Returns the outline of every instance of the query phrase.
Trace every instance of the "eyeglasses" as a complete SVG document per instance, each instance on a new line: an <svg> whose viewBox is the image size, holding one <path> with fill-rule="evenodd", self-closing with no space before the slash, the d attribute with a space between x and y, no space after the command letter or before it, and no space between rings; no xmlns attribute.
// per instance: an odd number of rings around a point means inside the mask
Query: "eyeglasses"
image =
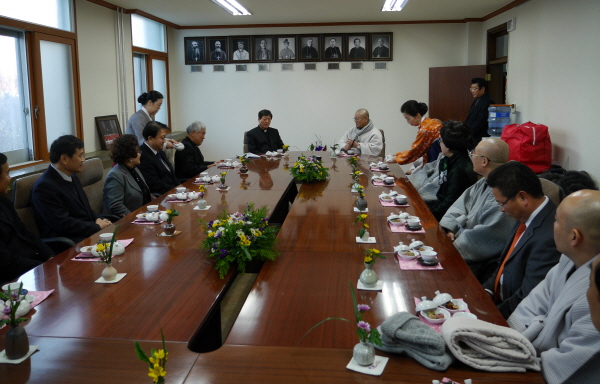
<svg viewBox="0 0 600 384"><path fill-rule="evenodd" d="M354 121L359 121L363 119L365 119L365 117L361 117L359 118L353 118Z"/></svg>
<svg viewBox="0 0 600 384"><path fill-rule="evenodd" d="M475 156L475 157L479 157L487 159L490 163L491 161L491 160L485 156L478 155L473 153L475 151L471 150L468 150L468 153L471 159Z"/></svg>
<svg viewBox="0 0 600 384"><path fill-rule="evenodd" d="M510 197L507 200L502 203L496 203L498 204L500 208L504 208L505 204L506 204L512 199L517 195L515 195Z"/></svg>
<svg viewBox="0 0 600 384"><path fill-rule="evenodd" d="M470 91L477 91L481 88L469 88Z"/></svg>

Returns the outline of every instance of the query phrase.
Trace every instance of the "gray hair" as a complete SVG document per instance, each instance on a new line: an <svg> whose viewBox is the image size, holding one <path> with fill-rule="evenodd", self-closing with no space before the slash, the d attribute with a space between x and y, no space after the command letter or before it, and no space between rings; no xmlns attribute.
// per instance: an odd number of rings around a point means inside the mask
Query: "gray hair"
<svg viewBox="0 0 600 384"><path fill-rule="evenodd" d="M199 121L195 121L187 127L186 132L189 134L193 132L197 132L206 131L206 125L203 123Z"/></svg>

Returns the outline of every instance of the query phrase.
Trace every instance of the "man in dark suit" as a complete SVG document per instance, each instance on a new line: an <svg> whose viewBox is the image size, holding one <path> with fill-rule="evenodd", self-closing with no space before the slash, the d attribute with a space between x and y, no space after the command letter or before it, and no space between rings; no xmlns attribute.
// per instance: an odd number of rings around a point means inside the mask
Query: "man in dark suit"
<svg viewBox="0 0 600 384"><path fill-rule="evenodd" d="M492 277L482 285L492 296L504 318L508 318L522 300L543 280L550 269L559 261L560 253L556 248L554 240L554 226L556 206L543 192L540 180L530 168L520 162L512 161L498 167L488 175L487 182L501 210L517 221L510 238L498 260L498 266Z"/></svg>
<svg viewBox="0 0 600 384"><path fill-rule="evenodd" d="M378 44L373 51L373 57L376 58L388 58L390 57L390 53L389 48L385 46L382 38L378 38Z"/></svg>
<svg viewBox="0 0 600 384"><path fill-rule="evenodd" d="M50 158L51 164L45 172L37 179L32 191L31 200L41 237L67 237L77 243L111 224L109 220L104 219L99 215L93 212L76 173L82 171L84 160L84 143L76 137L71 135L64 135L55 140L52 144L50 150Z"/></svg>
<svg viewBox="0 0 600 384"><path fill-rule="evenodd" d="M313 47L313 40L312 38L308 38L307 42L307 46L303 47L301 53L301 58L304 59L317 59L319 58L318 54L317 49Z"/></svg>
<svg viewBox="0 0 600 384"><path fill-rule="evenodd" d="M350 50L349 57L350 58L366 58L366 52L365 48L361 47L361 41L359 38L355 38L353 42L354 43L354 47Z"/></svg>
<svg viewBox="0 0 600 384"><path fill-rule="evenodd" d="M0 285L17 278L21 275L46 261L54 255L53 251L37 237L27 229L19 217L15 209L13 204L6 196L9 184L11 179L9 175L9 167L6 155L0 152Z"/></svg>
<svg viewBox="0 0 600 384"><path fill-rule="evenodd" d="M204 57L203 46L196 41L191 41L190 46L188 50L188 60L191 61L196 62L200 62L204 60Z"/></svg>
<svg viewBox="0 0 600 384"><path fill-rule="evenodd" d="M488 108L490 105L495 103L491 98L487 90L487 81L482 78L473 78L470 91L475 99L471 106L465 123L471 128L473 137L473 143L474 147L480 142L483 137L489 137L488 130Z"/></svg>
<svg viewBox="0 0 600 384"><path fill-rule="evenodd" d="M214 166L214 162L205 161L202 153L199 147L204 141L206 133L206 127L203 123L196 121L186 128L188 136L180 142L186 147L181 151L176 152L175 157L175 173L177 178L183 181L189 179Z"/></svg>
<svg viewBox="0 0 600 384"><path fill-rule="evenodd" d="M340 48L336 46L336 38L332 37L330 40L330 45L325 51L325 58L340 59L342 58L342 54Z"/></svg>
<svg viewBox="0 0 600 384"><path fill-rule="evenodd" d="M258 126L247 132L248 150L250 153L259 154L263 154L269 151L277 151L277 149L282 149L284 144L280 137L278 130L274 128L269 128L272 120L272 113L267 109L259 111L258 116Z"/></svg>
<svg viewBox="0 0 600 384"><path fill-rule="evenodd" d="M167 141L166 136L167 132L164 124L155 121L149 123L144 127L143 134L145 140L144 144L140 146L141 154L140 165L136 166L141 172L152 194L159 196L174 188L180 184L175 174L174 170L163 149ZM172 147L173 143L169 142L166 148Z"/></svg>

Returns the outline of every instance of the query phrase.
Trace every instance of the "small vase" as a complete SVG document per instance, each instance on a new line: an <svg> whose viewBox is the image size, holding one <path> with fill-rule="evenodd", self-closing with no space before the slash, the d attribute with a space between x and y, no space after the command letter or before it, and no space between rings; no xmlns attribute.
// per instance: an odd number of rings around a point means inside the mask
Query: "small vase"
<svg viewBox="0 0 600 384"><path fill-rule="evenodd" d="M197 207L200 209L205 209L207 206L207 201L205 199L201 198L197 203Z"/></svg>
<svg viewBox="0 0 600 384"><path fill-rule="evenodd" d="M107 281L111 281L115 279L117 275L117 271L113 266L112 268L112 264L107 264L105 268L102 272L102 277Z"/></svg>
<svg viewBox="0 0 600 384"><path fill-rule="evenodd" d="M365 241L369 241L370 234L369 233L366 229L363 234L360 238L361 240L367 242Z"/></svg>
<svg viewBox="0 0 600 384"><path fill-rule="evenodd" d="M359 211L365 211L367 207L367 203L364 197L360 196L359 197L356 201L356 206Z"/></svg>
<svg viewBox="0 0 600 384"><path fill-rule="evenodd" d="M227 189L228 187L225 183L225 179L221 179L221 183L218 188L221 189Z"/></svg>
<svg viewBox="0 0 600 384"><path fill-rule="evenodd" d="M169 222L163 225L164 233L169 236L173 235L175 233L176 227L175 225Z"/></svg>
<svg viewBox="0 0 600 384"><path fill-rule="evenodd" d="M26 355L29 351L29 341L28 336L24 328L17 325L10 327L5 336L5 347L6 357L9 359L17 359L21 358Z"/></svg>
<svg viewBox="0 0 600 384"><path fill-rule="evenodd" d="M375 353L374 346L369 342L362 342L362 341L355 345L353 352L353 358L357 364L364 366L369 366L373 364L375 357Z"/></svg>
<svg viewBox="0 0 600 384"><path fill-rule="evenodd" d="M242 165L242 166L239 170L241 174L246 174L248 171L248 167L247 169L246 165Z"/></svg>
<svg viewBox="0 0 600 384"><path fill-rule="evenodd" d="M370 288L375 286L378 280L378 277L376 273L372 268L373 268L373 264L371 263L364 263L366 269L362 272L359 279L364 286Z"/></svg>

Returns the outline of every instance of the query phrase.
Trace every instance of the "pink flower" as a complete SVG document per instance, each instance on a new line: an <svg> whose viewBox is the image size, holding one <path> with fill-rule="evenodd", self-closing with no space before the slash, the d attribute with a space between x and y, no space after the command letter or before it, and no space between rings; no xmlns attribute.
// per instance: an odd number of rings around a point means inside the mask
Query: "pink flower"
<svg viewBox="0 0 600 384"><path fill-rule="evenodd" d="M6 315L10 315L11 311L11 308L9 307L5 307L2 312Z"/></svg>
<svg viewBox="0 0 600 384"><path fill-rule="evenodd" d="M357 307L359 312L365 312L370 310L370 309L369 305L363 304L358 304Z"/></svg>
<svg viewBox="0 0 600 384"><path fill-rule="evenodd" d="M367 323L363 321L359 321L358 325L359 329L362 329L365 330L367 333L371 331L369 323Z"/></svg>

